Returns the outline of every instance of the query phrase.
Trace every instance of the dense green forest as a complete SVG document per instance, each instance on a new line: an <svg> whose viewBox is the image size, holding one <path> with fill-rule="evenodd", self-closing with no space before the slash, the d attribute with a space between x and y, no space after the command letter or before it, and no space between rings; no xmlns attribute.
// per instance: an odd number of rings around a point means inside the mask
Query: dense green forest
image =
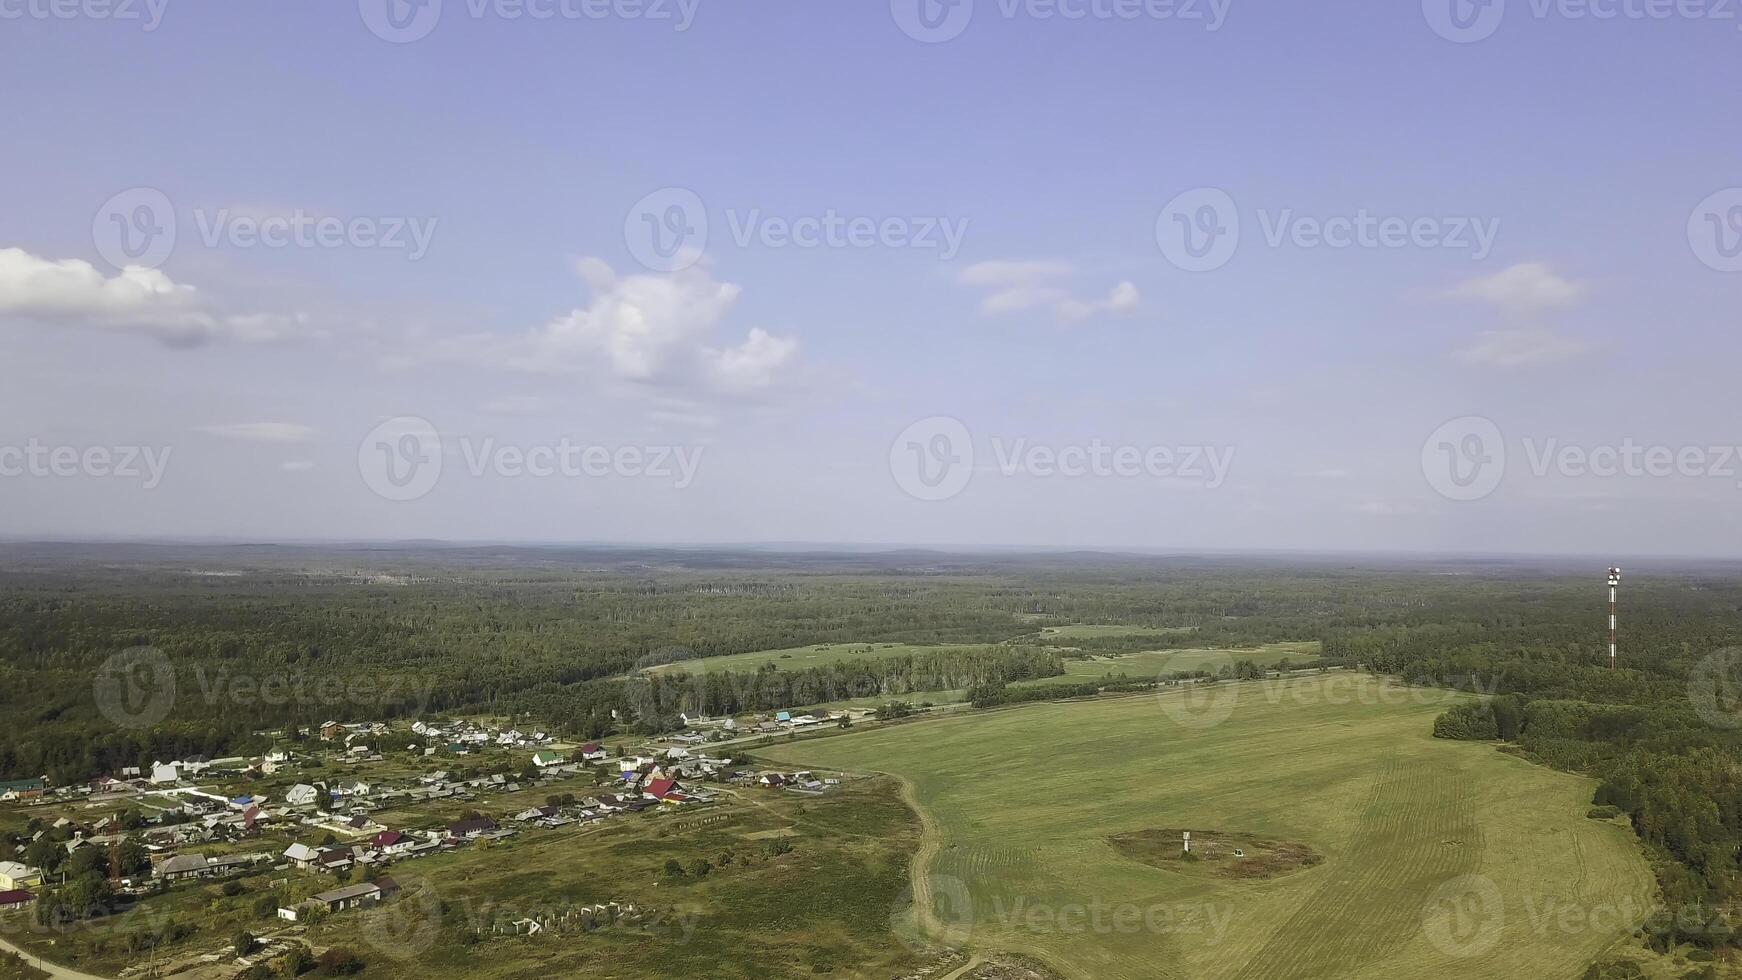
<svg viewBox="0 0 1742 980"><path fill-rule="evenodd" d="M1621 668L1607 667L1605 566L1511 560L1436 561L1068 555L810 554L543 548L259 548L0 545L0 770L65 782L184 753L222 755L264 748L260 731L323 722L470 713L516 716L583 737L668 729L678 713L760 710L968 688L980 704L1090 694L1107 683L1004 688L1011 681L1060 675L1064 656L1173 647L1240 647L1282 640L1321 640L1327 661L1500 696L1447 714L1435 729L1440 736L1494 740L1549 765L1596 775L1602 786L1592 804L1626 814L1659 863L1666 898L1678 909L1721 910L1742 887L1742 654L1742 567L1686 564L1630 567L1622 598ZM848 641L959 645L950 652L883 657L805 670L685 675L680 663L698 657ZM151 725L120 725L98 705L116 655L136 647L160 651L174 679L174 702ZM1076 622L1182 628L1165 634L1045 640L1040 628ZM1726 942L1728 926L1712 911L1696 911L1678 931ZM654 664L678 665L656 676L639 673Z"/></svg>

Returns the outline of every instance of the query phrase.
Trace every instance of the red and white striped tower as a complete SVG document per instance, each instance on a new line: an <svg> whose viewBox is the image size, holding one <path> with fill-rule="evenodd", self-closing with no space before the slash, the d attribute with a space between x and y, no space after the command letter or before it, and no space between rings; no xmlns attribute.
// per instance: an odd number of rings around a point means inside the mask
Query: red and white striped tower
<svg viewBox="0 0 1742 980"><path fill-rule="evenodd" d="M1621 577L1621 569L1617 567L1611 567L1608 571L1609 599L1609 649L1610 665L1613 670L1617 664L1616 623L1616 600L1617 590Z"/></svg>

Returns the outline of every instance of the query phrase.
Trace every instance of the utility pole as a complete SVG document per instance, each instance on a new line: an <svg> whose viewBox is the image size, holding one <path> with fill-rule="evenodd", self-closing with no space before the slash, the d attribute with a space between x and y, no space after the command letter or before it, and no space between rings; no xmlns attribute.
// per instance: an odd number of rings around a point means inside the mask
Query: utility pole
<svg viewBox="0 0 1742 980"><path fill-rule="evenodd" d="M1612 670L1617 666L1617 637L1616 620L1617 591L1621 578L1621 568L1612 566L1608 571L1609 601L1609 664Z"/></svg>

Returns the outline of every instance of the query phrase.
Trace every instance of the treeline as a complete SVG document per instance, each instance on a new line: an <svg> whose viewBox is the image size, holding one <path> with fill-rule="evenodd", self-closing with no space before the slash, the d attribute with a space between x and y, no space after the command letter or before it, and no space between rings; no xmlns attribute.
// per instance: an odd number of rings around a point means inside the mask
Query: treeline
<svg viewBox="0 0 1742 980"><path fill-rule="evenodd" d="M909 654L885 657L860 656L801 670L780 670L769 664L754 672L723 671L694 675L678 673L652 675L648 680L636 682L630 692L642 717L670 718L680 713L719 715L772 710L850 700L963 689L978 685L1059 676L1066 672L1058 654L1039 648L1012 646Z"/></svg>

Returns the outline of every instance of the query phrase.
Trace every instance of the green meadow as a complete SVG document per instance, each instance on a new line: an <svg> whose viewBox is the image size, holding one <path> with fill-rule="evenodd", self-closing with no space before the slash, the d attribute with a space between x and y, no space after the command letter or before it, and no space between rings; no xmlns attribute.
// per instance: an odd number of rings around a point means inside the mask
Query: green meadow
<svg viewBox="0 0 1742 980"><path fill-rule="evenodd" d="M1459 696L1345 672L1068 704L1046 704L952 716L897 728L769 748L764 754L784 764L895 775L920 813L924 830L914 865L914 901L901 920L906 931L979 954L1018 953L1042 961L1063 976L1089 978L1574 978L1648 912L1655 885L1626 827L1587 818L1593 781L1538 767L1485 745L1434 740L1433 719ZM1200 835L1200 859L1190 862L1164 842L1185 828ZM1242 841L1259 853L1236 859L1230 848Z"/></svg>
<svg viewBox="0 0 1742 980"><path fill-rule="evenodd" d="M649 672L682 672L692 674L704 674L722 671L753 672L768 664L782 670L801 670L861 657L880 658L921 654L984 650L996 648L989 644L943 644L869 643L852 642L819 644L808 646L694 659L651 668Z"/></svg>
<svg viewBox="0 0 1742 980"><path fill-rule="evenodd" d="M1065 661L1066 674L1062 676L1016 682L1013 686L1026 686L1098 680L1106 676L1123 674L1134 680L1149 680L1176 672L1213 671L1246 659L1264 667L1272 667L1286 660L1299 667L1318 660L1319 645L1317 641L1274 643L1247 649L1189 649L1145 651L1134 653L1069 659Z"/></svg>

